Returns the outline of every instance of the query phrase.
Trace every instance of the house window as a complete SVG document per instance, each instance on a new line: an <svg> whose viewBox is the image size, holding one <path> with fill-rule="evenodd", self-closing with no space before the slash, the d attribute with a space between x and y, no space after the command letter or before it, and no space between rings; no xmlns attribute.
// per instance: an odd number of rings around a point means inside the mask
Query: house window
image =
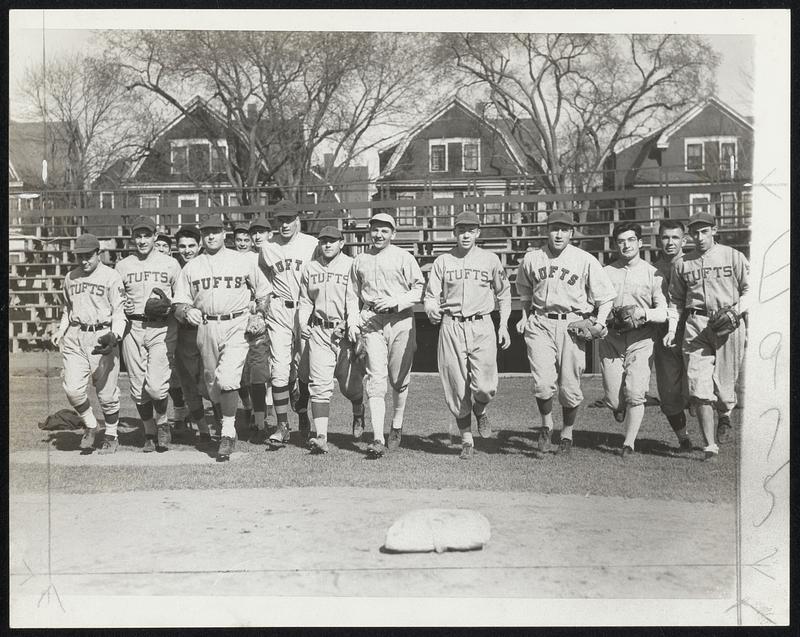
<svg viewBox="0 0 800 637"><path fill-rule="evenodd" d="M225 194L210 194L208 197L208 207L220 207L224 205L224 200Z"/></svg>
<svg viewBox="0 0 800 637"><path fill-rule="evenodd" d="M171 174L181 175L187 172L187 146L181 147L173 147L171 150L170 161L171 159Z"/></svg>
<svg viewBox="0 0 800 637"><path fill-rule="evenodd" d="M191 195L178 195L178 205L180 208L189 207L199 207L199 194L193 194Z"/></svg>
<svg viewBox="0 0 800 637"><path fill-rule="evenodd" d="M227 140L222 139L216 141L216 147L209 140L201 139L178 139L170 141L171 174L178 175L188 175L195 178L208 176L209 174L225 172L225 163L227 156Z"/></svg>
<svg viewBox="0 0 800 637"><path fill-rule="evenodd" d="M483 224L498 224L502 223L502 205L498 202L494 202L492 203L486 203L484 207Z"/></svg>
<svg viewBox="0 0 800 637"><path fill-rule="evenodd" d="M478 171L480 164L479 152L480 148L480 143L463 143L463 167L464 171Z"/></svg>
<svg viewBox="0 0 800 637"><path fill-rule="evenodd" d="M650 219L666 219L670 217L670 199L669 195L656 195L650 197Z"/></svg>
<svg viewBox="0 0 800 637"><path fill-rule="evenodd" d="M226 171L227 156L228 148L224 145L217 144L217 146L211 148L212 162L212 173L225 173Z"/></svg>
<svg viewBox="0 0 800 637"><path fill-rule="evenodd" d="M708 213L710 204L710 195L706 194L690 194L690 216L700 213Z"/></svg>
<svg viewBox="0 0 800 637"><path fill-rule="evenodd" d="M430 172L447 172L447 148L445 144L435 144L431 143L429 147L430 149Z"/></svg>
<svg viewBox="0 0 800 637"><path fill-rule="evenodd" d="M736 154L737 146L735 141L733 142L720 142L720 161L721 163L720 170L727 174L732 178L734 177L737 166L736 165Z"/></svg>
<svg viewBox="0 0 800 637"><path fill-rule="evenodd" d="M228 195L228 205L231 206L239 206L240 204L239 199L237 194L232 193Z"/></svg>
<svg viewBox="0 0 800 637"><path fill-rule="evenodd" d="M703 143L687 143L686 145L685 162L687 171L695 171L702 170L704 165L703 156Z"/></svg>
<svg viewBox="0 0 800 637"><path fill-rule="evenodd" d="M160 195L141 195L139 198L139 208L160 208Z"/></svg>
<svg viewBox="0 0 800 637"><path fill-rule="evenodd" d="M188 147L188 174L193 177L202 177L207 176L210 171L210 144L193 144Z"/></svg>
<svg viewBox="0 0 800 637"><path fill-rule="evenodd" d="M719 202L715 204L716 212L716 216L721 226L733 226L737 225L738 203L737 193L732 192L730 193L721 193Z"/></svg>
<svg viewBox="0 0 800 637"><path fill-rule="evenodd" d="M100 208L114 208L114 192L100 192Z"/></svg>
<svg viewBox="0 0 800 637"><path fill-rule="evenodd" d="M414 226L416 221L415 216L415 208L412 206L404 206L396 208L396 221L398 226ZM401 194L396 198L399 200L413 200L414 196L411 194Z"/></svg>

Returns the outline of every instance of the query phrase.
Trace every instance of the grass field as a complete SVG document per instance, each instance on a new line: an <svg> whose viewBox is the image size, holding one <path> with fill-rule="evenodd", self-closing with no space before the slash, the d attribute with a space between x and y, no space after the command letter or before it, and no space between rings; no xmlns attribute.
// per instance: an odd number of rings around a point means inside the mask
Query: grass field
<svg viewBox="0 0 800 637"><path fill-rule="evenodd" d="M120 430L121 449L113 456L84 455L78 450L79 432L42 432L36 424L55 410L68 406L57 377L11 376L10 381L10 488L14 493L40 492L47 487L47 443L51 445L49 478L51 491L66 493L120 492L153 489L204 489L293 486L365 487L427 489L472 489L557 494L614 496L698 502L727 503L735 502L735 443L722 448L718 464L702 463L701 438L697 421L689 417L689 430L696 448L690 457L674 456L675 438L656 403L648 405L637 445L637 453L624 461L615 454L623 440L622 426L615 422L608 409L592 406L603 393L599 377L585 377L583 384L585 399L575 430L572 455L539 454L535 447L536 409L528 377L501 377L499 392L490 409L495 435L491 440L477 440L475 457L469 462L458 460L459 448L449 445L448 424L451 417L444 404L439 378L435 375L416 375L412 378L401 451L374 462L365 458L365 443L354 444L350 435L349 403L337 395L332 404L330 434L331 454L316 457L294 444L274 453L247 442L249 434L240 411L237 423L239 442L230 463L214 463L213 452L197 449L191 440L175 440L170 452L142 455L143 433L127 391L127 378L121 378L122 404ZM738 429L741 411L734 411L733 424ZM560 409L555 409L556 428L560 428ZM290 422L296 430L296 416L290 415Z"/></svg>

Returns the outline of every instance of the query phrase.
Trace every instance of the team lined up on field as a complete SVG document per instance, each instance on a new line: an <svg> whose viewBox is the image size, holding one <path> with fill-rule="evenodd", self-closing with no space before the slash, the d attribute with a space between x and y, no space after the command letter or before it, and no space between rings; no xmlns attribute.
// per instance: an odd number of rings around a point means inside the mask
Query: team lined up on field
<svg viewBox="0 0 800 637"><path fill-rule="evenodd" d="M430 322L440 325L437 355L445 401L454 418L464 460L473 456L472 414L480 437L493 435L487 407L498 391L497 347L509 348L510 286L498 256L477 246L481 223L475 213L461 213L454 222L455 248L435 259L426 285L414 256L392 244L397 227L392 216L380 212L370 219L371 248L353 258L341 252L345 241L337 227L325 227L316 238L301 232L299 211L283 201L272 212L279 226L274 234L265 215L234 229L235 251L225 247L225 224L219 215L175 232L179 262L169 256L170 237L158 234L153 219L139 216L130 226L135 252L111 268L100 262L98 239L82 234L75 247L81 263L65 278L65 310L54 340L64 355L64 391L86 426L80 447L110 454L118 449L119 355L116 346L107 354L96 353L98 337L121 343L133 398L145 431L145 452L169 449L172 432L166 412L172 396L177 430L186 431L188 421L197 425L199 446L215 445L202 400L211 401L218 435L217 460L228 460L236 444L235 415L240 399L252 413L250 442L277 449L289 442L289 405L296 411L301 442L314 453L328 453L329 404L335 382L352 405L352 431L358 441L365 432L365 398L374 435L365 452L375 459L400 448L416 338L413 306L422 300ZM744 358L745 324L722 338L707 328L710 314L727 305L738 315L747 311L749 264L740 252L717 243L714 217L701 212L688 221L695 248L684 256L685 226L678 221L662 220L659 231L660 258L652 265L641 259L641 226L626 221L612 231L619 258L605 268L589 253L571 244L575 222L569 212L550 213L546 246L528 251L519 265L516 280L523 315L514 328L524 337L541 424L537 442L540 452L551 451L554 400L562 405L563 425L557 440L557 453L569 454L582 394L586 339L598 338L605 403L625 428L621 457L634 453L654 358L661 407L678 439L677 454L693 451L684 413L691 405L699 420L705 460L718 458L718 444L731 438L730 413L736 403L735 383ZM613 307L635 306L636 329L606 328ZM146 307L156 287L170 297L172 310L167 318L147 316ZM92 378L106 423L102 441L95 437L99 428L86 394ZM247 324L256 313L265 317L267 333L247 337ZM392 388L391 426L385 434L385 393ZM274 430L267 432L268 386L276 419ZM497 333L490 315L498 306L500 317Z"/></svg>

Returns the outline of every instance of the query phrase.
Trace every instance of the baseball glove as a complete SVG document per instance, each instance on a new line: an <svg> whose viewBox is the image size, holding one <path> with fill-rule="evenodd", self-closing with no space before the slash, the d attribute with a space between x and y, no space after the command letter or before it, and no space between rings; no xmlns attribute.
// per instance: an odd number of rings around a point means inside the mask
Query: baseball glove
<svg viewBox="0 0 800 637"><path fill-rule="evenodd" d="M144 311L145 316L150 319L161 320L166 319L171 311L172 303L163 290L159 288L153 288L150 298L147 300Z"/></svg>
<svg viewBox="0 0 800 637"><path fill-rule="evenodd" d="M716 311L709 317L708 328L718 337L723 337L735 331L740 324L741 318L739 314L730 306L724 306Z"/></svg>
<svg viewBox="0 0 800 637"><path fill-rule="evenodd" d="M256 312L249 315L248 321L245 332L246 338L253 340L267 334L267 327L266 320L260 312Z"/></svg>
<svg viewBox="0 0 800 637"><path fill-rule="evenodd" d="M620 332L626 332L643 326L646 322L646 317L643 309L634 305L621 306L613 307L610 314L607 322L607 326Z"/></svg>
<svg viewBox="0 0 800 637"><path fill-rule="evenodd" d="M92 351L92 355L106 355L112 352L117 343L117 338L113 332L109 332L102 335L97 339L97 344Z"/></svg>
<svg viewBox="0 0 800 637"><path fill-rule="evenodd" d="M583 319L581 320L572 322L567 327L569 333L586 341L590 341L605 337L607 330L605 326L595 322L591 319Z"/></svg>

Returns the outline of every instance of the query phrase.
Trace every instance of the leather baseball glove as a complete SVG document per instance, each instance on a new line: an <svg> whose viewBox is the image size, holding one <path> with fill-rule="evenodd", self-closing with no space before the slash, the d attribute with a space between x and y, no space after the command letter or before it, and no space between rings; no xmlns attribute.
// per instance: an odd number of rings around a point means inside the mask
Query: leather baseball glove
<svg viewBox="0 0 800 637"><path fill-rule="evenodd" d="M267 334L267 326L265 318L260 312L256 312L249 315L248 321L245 332L245 336L250 340L254 340Z"/></svg>
<svg viewBox="0 0 800 637"><path fill-rule="evenodd" d="M569 324L567 328L569 333L586 341L590 341L605 337L607 333L607 328L591 319L583 319Z"/></svg>
<svg viewBox="0 0 800 637"><path fill-rule="evenodd" d="M741 316L730 306L725 306L715 311L709 318L708 327L717 337L723 337L735 331L738 327L741 321Z"/></svg>
<svg viewBox="0 0 800 637"><path fill-rule="evenodd" d="M607 322L607 326L620 332L626 332L643 326L646 322L646 316L643 309L634 305L621 306L613 307L610 314Z"/></svg>
<svg viewBox="0 0 800 637"><path fill-rule="evenodd" d="M97 339L97 344L92 351L92 355L106 355L111 353L117 344L117 340L116 336L113 332L109 332L102 335Z"/></svg>
<svg viewBox="0 0 800 637"><path fill-rule="evenodd" d="M161 320L166 319L169 315L172 305L171 301L162 289L158 288L153 288L150 298L147 300L144 311L145 316L150 319Z"/></svg>

